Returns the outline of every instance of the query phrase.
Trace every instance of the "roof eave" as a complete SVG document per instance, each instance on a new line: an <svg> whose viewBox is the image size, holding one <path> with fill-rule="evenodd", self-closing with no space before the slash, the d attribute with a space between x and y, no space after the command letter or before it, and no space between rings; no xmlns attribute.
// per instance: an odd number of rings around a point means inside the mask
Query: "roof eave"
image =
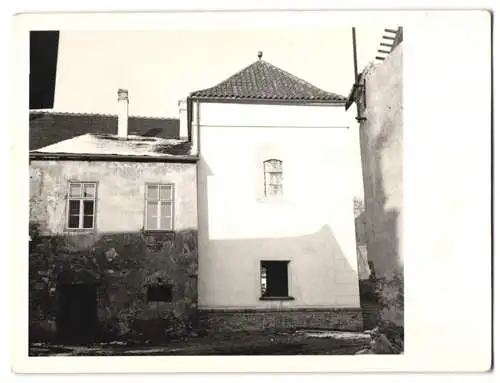
<svg viewBox="0 0 500 383"><path fill-rule="evenodd" d="M159 156L135 155L111 154L74 153L52 153L33 151L29 153L29 160L63 160L86 161L112 161L135 162L169 162L192 163L196 163L200 157L191 155L181 155Z"/></svg>
<svg viewBox="0 0 500 383"><path fill-rule="evenodd" d="M347 98L343 100L333 100L311 99L287 99L265 98L244 98L228 97L206 96L202 96L190 95L189 98L194 101L210 103L229 103L252 104L267 104L290 105L305 105L312 106L316 105L327 106L343 106L347 103Z"/></svg>

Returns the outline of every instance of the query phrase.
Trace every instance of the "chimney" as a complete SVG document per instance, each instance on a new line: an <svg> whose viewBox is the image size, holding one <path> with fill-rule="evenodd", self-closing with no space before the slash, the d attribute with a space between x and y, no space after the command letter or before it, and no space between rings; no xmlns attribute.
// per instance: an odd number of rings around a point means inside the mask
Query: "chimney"
<svg viewBox="0 0 500 383"><path fill-rule="evenodd" d="M200 121L200 104L198 99L194 100L190 99L191 113L189 117L190 119L191 117L190 126L191 131L189 136L192 144L191 147L191 155L198 155L200 150L199 145Z"/></svg>
<svg viewBox="0 0 500 383"><path fill-rule="evenodd" d="M179 112L179 119L180 123L179 138L182 140L188 140L189 136L188 129L188 122L187 103L187 99L183 99L178 102Z"/></svg>
<svg viewBox="0 0 500 383"><path fill-rule="evenodd" d="M119 138L123 138L126 139L128 135L128 104L129 106L128 90L122 89L118 89L118 102L119 106L118 115L118 134Z"/></svg>

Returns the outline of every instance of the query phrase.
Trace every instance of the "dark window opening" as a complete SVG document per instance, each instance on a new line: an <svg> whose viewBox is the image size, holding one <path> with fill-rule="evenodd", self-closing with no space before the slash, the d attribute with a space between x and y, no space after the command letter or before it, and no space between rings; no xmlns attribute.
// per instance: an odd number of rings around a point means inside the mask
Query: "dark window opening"
<svg viewBox="0 0 500 383"><path fill-rule="evenodd" d="M147 302L172 302L173 295L172 292L172 285L164 284L158 285L151 285L147 287Z"/></svg>
<svg viewBox="0 0 500 383"><path fill-rule="evenodd" d="M287 298L289 297L288 290L288 265L289 261L261 261L261 297L272 297Z"/></svg>

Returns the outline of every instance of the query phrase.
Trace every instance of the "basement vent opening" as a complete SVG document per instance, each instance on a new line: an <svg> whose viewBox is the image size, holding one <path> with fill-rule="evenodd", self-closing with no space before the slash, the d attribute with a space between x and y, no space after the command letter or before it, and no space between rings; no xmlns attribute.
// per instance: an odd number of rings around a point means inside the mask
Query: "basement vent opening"
<svg viewBox="0 0 500 383"><path fill-rule="evenodd" d="M173 295L172 292L172 285L168 284L161 284L159 285L149 285L147 288L147 302L172 302Z"/></svg>

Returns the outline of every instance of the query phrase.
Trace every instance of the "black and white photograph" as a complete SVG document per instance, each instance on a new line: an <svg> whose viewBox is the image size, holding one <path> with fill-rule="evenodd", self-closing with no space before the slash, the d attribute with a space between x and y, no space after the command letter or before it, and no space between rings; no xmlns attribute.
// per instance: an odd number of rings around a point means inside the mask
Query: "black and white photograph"
<svg viewBox="0 0 500 383"><path fill-rule="evenodd" d="M491 367L491 286L490 144L490 21L487 12L265 11L225 11L29 13L14 15L12 82L12 156L15 160L12 231L15 242L13 277L13 371L24 373L293 372L365 372L484 371Z"/></svg>
<svg viewBox="0 0 500 383"><path fill-rule="evenodd" d="M404 352L403 266L399 243L402 227L403 104L402 99L403 27L390 25L381 29L347 28L287 31L30 31L30 96L29 355L310 355L392 354ZM326 40L332 41L332 49L324 50Z"/></svg>

